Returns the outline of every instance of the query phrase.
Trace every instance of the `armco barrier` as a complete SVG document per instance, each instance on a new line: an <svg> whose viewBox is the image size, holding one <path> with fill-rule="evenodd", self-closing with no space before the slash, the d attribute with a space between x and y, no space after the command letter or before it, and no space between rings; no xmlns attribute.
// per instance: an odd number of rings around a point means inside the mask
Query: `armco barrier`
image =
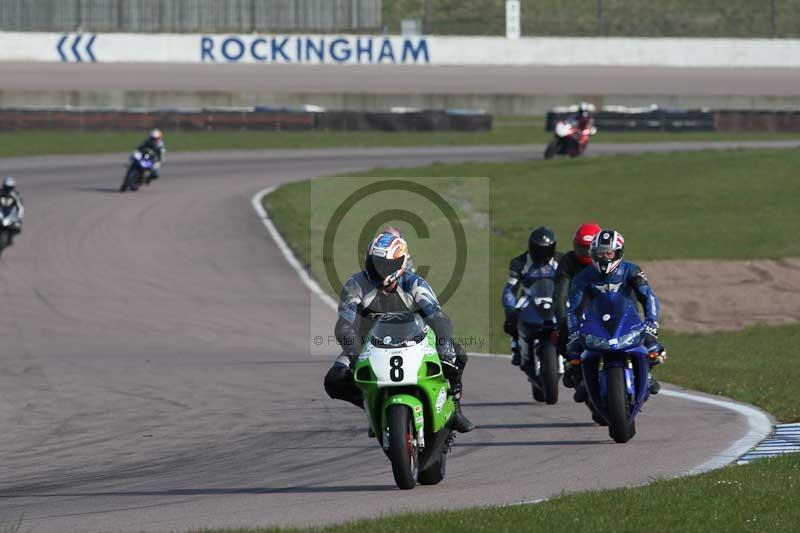
<svg viewBox="0 0 800 533"><path fill-rule="evenodd" d="M685 111L659 109L654 110L626 112L612 111L601 111L593 114L595 124L599 130L611 131L715 131L716 127L714 114L708 111L695 110ZM547 114L546 131L553 131L556 122L562 118L574 117L574 112L558 112L552 111Z"/></svg>
<svg viewBox="0 0 800 533"><path fill-rule="evenodd" d="M160 128L172 130L355 130L406 131L425 131L444 130L475 131L491 129L492 115L480 112L436 110L395 112L372 112L316 111L258 108L232 109L221 108L197 110L157 110L153 109L133 110L108 110L49 108L0 108L0 130L45 129L80 130L123 130Z"/></svg>
<svg viewBox="0 0 800 533"><path fill-rule="evenodd" d="M799 132L800 132L800 111L721 111L714 112L716 126L718 131L732 132L749 131Z"/></svg>

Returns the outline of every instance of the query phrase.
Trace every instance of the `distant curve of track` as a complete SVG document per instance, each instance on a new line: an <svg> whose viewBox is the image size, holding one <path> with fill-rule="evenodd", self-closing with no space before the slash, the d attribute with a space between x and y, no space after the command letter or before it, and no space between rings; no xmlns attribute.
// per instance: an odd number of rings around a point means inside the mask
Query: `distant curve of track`
<svg viewBox="0 0 800 533"><path fill-rule="evenodd" d="M118 194L124 154L0 160L0 169L17 177L27 198L26 231L0 261L2 359L0 371L0 522L24 518L23 527L38 531L101 530L160 530L210 526L308 525L399 511L509 503L551 496L563 491L638 484L691 469L715 456L747 432L747 421L731 411L666 396L655 397L639 420L639 434L629 445L615 445L568 396L556 407L533 404L523 377L504 360L473 358L465 374L466 408L480 429L458 438L443 484L402 492L395 490L388 462L367 432L363 412L325 396L320 383L333 355L311 350L311 335L331 331L335 315L314 299L278 251L249 206L250 195L264 187L325 174L344 173L379 166L421 165L435 161L504 160L525 158L542 147L425 148L173 154L160 181L136 194ZM699 145L592 145L594 154L701 147Z"/></svg>

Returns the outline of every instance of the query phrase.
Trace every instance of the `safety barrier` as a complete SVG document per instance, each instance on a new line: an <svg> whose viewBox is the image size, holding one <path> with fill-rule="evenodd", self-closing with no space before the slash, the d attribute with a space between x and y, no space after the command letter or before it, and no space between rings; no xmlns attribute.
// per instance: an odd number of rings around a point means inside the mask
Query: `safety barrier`
<svg viewBox="0 0 800 533"><path fill-rule="evenodd" d="M592 115L598 129L605 131L712 131L716 130L714 114L708 111L692 110L687 111L653 108L642 110L626 110L612 111L602 110ZM565 110L548 111L546 123L546 131L553 131L557 120L574 116L576 110Z"/></svg>
<svg viewBox="0 0 800 533"><path fill-rule="evenodd" d="M45 129L80 130L84 131L103 130L126 130L158 128L173 130L346 130L423 131L446 130L468 131L489 130L492 124L492 115L478 111L462 110L423 110L405 109L386 112L355 112L259 107L247 108L219 108L195 110L156 109L124 110L49 108L0 108L0 130Z"/></svg>

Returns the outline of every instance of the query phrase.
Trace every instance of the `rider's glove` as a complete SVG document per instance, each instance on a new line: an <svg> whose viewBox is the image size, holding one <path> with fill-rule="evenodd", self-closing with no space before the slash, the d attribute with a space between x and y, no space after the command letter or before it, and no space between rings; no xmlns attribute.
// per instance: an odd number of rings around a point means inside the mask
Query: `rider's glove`
<svg viewBox="0 0 800 533"><path fill-rule="evenodd" d="M645 320L645 326L644 330L646 334L658 339L659 327L658 322L651 320Z"/></svg>

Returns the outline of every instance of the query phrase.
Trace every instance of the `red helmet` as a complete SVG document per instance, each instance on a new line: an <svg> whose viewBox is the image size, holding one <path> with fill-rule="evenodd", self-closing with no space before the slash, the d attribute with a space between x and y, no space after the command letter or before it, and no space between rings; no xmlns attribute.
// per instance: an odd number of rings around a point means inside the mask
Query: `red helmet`
<svg viewBox="0 0 800 533"><path fill-rule="evenodd" d="M574 233L573 239L574 251L579 262L584 265L590 265L592 261L589 251L590 246L595 236L601 231L601 227L596 223L590 221L579 226Z"/></svg>

